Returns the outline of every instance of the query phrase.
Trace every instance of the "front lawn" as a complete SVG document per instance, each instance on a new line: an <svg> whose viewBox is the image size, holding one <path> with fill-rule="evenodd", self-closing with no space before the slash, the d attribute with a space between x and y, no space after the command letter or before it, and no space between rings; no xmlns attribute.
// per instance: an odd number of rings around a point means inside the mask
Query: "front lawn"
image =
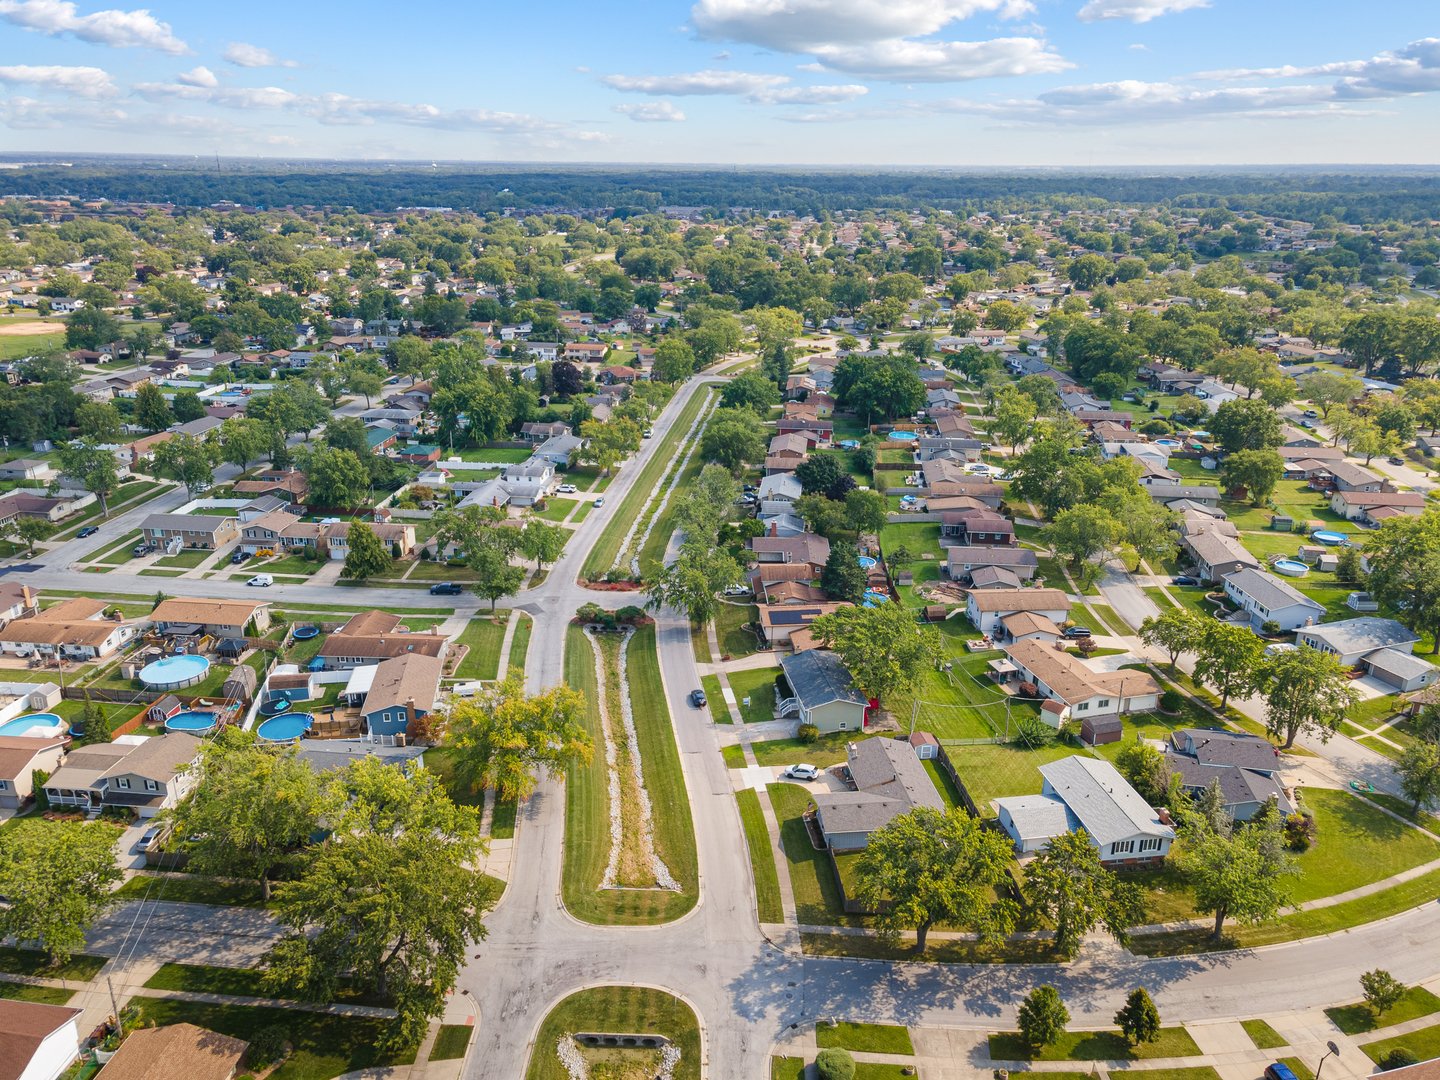
<svg viewBox="0 0 1440 1080"><path fill-rule="evenodd" d="M715 724L732 724L732 718L727 705L723 697L723 689L717 675L706 675L701 678L702 688L706 696L707 707Z"/></svg>
<svg viewBox="0 0 1440 1080"><path fill-rule="evenodd" d="M518 622L511 643L510 651L506 667L514 667L525 668L529 642L533 627L533 618L528 614L521 612L518 616Z"/></svg>
<svg viewBox="0 0 1440 1080"><path fill-rule="evenodd" d="M750 669L729 673L728 678L743 719L747 723L772 721L774 717L776 679L782 672L781 667L768 668ZM748 696L750 705L744 704Z"/></svg>
<svg viewBox="0 0 1440 1080"><path fill-rule="evenodd" d="M751 604L737 604L723 601L718 607L715 622L715 628L722 656L740 658L754 654L759 648L756 633L742 628L745 624L758 622L758 606Z"/></svg>
<svg viewBox="0 0 1440 1080"><path fill-rule="evenodd" d="M168 556L157 559L156 566L175 567L189 569L197 568L201 563L215 555L215 549L185 549L173 556Z"/></svg>
<svg viewBox="0 0 1440 1080"><path fill-rule="evenodd" d="M1241 1021L1242 1026L1251 1040L1258 1049L1269 1049L1282 1047L1288 1045L1288 1041L1272 1028L1266 1021L1258 1019Z"/></svg>
<svg viewBox="0 0 1440 1080"><path fill-rule="evenodd" d="M209 878L171 875L162 877L140 874L128 880L111 895L121 900L182 902L223 906L263 907L261 887L258 882L228 882Z"/></svg>
<svg viewBox="0 0 1440 1080"><path fill-rule="evenodd" d="M1360 1046L1364 1053L1377 1063L1381 1062L1393 1049L1404 1049L1410 1051L1419 1061L1426 1061L1440 1057L1440 1025L1434 1025L1409 1034L1394 1037Z"/></svg>
<svg viewBox="0 0 1440 1080"><path fill-rule="evenodd" d="M814 743L806 744L795 738L774 739L755 741L751 746L758 765L764 767L802 763L814 765L820 769L846 761L846 744L873 736L852 732L834 732L820 736Z"/></svg>
<svg viewBox="0 0 1440 1080"><path fill-rule="evenodd" d="M415 1050L389 1055L376 1048L389 1020L349 1015L337 1015L279 1008L207 1003L177 999L136 996L129 1003L140 1007L143 1018L160 1026L186 1022L230 1037L251 1041L260 1030L277 1026L283 1029L294 1051L283 1066L271 1074L272 1080L326 1080L356 1070L413 1064Z"/></svg>
<svg viewBox="0 0 1440 1080"><path fill-rule="evenodd" d="M1354 1035L1395 1025L1440 1011L1440 998L1419 985L1408 989L1400 1001L1377 1017L1369 1006L1363 1002L1324 1010L1326 1014L1346 1035Z"/></svg>
<svg viewBox="0 0 1440 1080"><path fill-rule="evenodd" d="M1440 844L1347 792L1306 787L1303 801L1315 814L1318 830L1316 845L1296 859L1305 874L1294 883L1293 898L1296 903L1344 892L1391 876L1440 857Z"/></svg>
<svg viewBox="0 0 1440 1080"><path fill-rule="evenodd" d="M864 926L864 919L844 913L835 874L827 852L813 847L802 815L811 803L809 792L796 784L772 783L767 788L780 829L783 849L786 856L798 921L802 925Z"/></svg>
<svg viewBox="0 0 1440 1080"><path fill-rule="evenodd" d="M497 678L501 649L506 628L505 621L495 621L486 616L469 620L465 629L456 640L456 645L469 646L469 651L455 672L458 678L492 680Z"/></svg>
<svg viewBox="0 0 1440 1080"><path fill-rule="evenodd" d="M83 954L72 955L67 962L57 967L51 966L48 953L42 950L0 947L0 971L22 976L73 980L79 982L91 981L107 961L107 957Z"/></svg>
<svg viewBox="0 0 1440 1080"><path fill-rule="evenodd" d="M532 510L533 516L552 522L558 522L564 520L575 506L578 500L552 497L546 500L546 509L538 512Z"/></svg>
<svg viewBox="0 0 1440 1080"><path fill-rule="evenodd" d="M854 1052L913 1055L915 1051L907 1029L905 1026L844 1022L832 1024L821 1021L817 1023L816 1034L818 1048L839 1048Z"/></svg>
<svg viewBox="0 0 1440 1080"><path fill-rule="evenodd" d="M1019 1033L998 1033L989 1036L989 1055L994 1061L1131 1060L1200 1056L1201 1050L1183 1027L1161 1028L1158 1041L1132 1046L1119 1031L1081 1031L1064 1033L1054 1042L1042 1048L1032 1048Z"/></svg>
<svg viewBox="0 0 1440 1080"><path fill-rule="evenodd" d="M474 1030L472 1026L464 1024L445 1024L440 1027L439 1032L428 1059L430 1061L456 1060L464 1057Z"/></svg>
<svg viewBox="0 0 1440 1080"><path fill-rule="evenodd" d="M259 968L231 968L218 966L166 963L144 984L144 988L245 997L284 997L264 988L263 973ZM395 1007L392 999L356 989L349 977L341 975L334 999L337 1003L388 1008Z"/></svg>

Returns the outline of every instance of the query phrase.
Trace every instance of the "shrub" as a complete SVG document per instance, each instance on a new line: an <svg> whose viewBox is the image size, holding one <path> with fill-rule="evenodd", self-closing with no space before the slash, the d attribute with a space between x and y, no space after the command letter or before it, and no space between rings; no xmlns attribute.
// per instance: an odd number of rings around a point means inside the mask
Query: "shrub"
<svg viewBox="0 0 1440 1080"><path fill-rule="evenodd" d="M1317 825L1313 816L1302 811L1288 816L1285 821L1284 828L1287 846L1292 850L1303 853L1313 845L1317 832Z"/></svg>
<svg viewBox="0 0 1440 1080"><path fill-rule="evenodd" d="M453 559L447 560L447 566L457 568L461 568L467 566L468 562L467 560L462 558L463 559Z"/></svg>
<svg viewBox="0 0 1440 1080"><path fill-rule="evenodd" d="M1348 584L1358 584L1363 583L1365 576L1361 562L1361 551L1357 548L1343 548L1338 557L1336 573L1336 580Z"/></svg>
<svg viewBox="0 0 1440 1080"><path fill-rule="evenodd" d="M1055 740L1057 732L1043 721L1036 717L1022 717L1015 721L1020 740L1033 747L1048 746Z"/></svg>
<svg viewBox="0 0 1440 1080"><path fill-rule="evenodd" d="M428 548L423 547L420 549L419 558L423 561L430 561L431 556Z"/></svg>
<svg viewBox="0 0 1440 1080"><path fill-rule="evenodd" d="M820 1050L816 1060L816 1066L821 1080L852 1080L855 1073L855 1063L853 1057L847 1050L836 1048Z"/></svg>
<svg viewBox="0 0 1440 1080"><path fill-rule="evenodd" d="M1047 984L1033 989L1019 1007L1018 1026L1028 1045L1035 1047L1042 1047L1050 1044L1063 1034L1070 1017L1057 990Z"/></svg>
<svg viewBox="0 0 1440 1080"><path fill-rule="evenodd" d="M32 772L32 788L37 810L43 813L49 810L50 806L44 785L51 773L35 768Z"/></svg>
<svg viewBox="0 0 1440 1080"><path fill-rule="evenodd" d="M1137 429L1140 433L1148 435L1169 435L1173 430L1170 424L1162 419L1157 418L1148 421L1142 425Z"/></svg>
<svg viewBox="0 0 1440 1080"><path fill-rule="evenodd" d="M1383 1068L1387 1071L1418 1064L1420 1060L1416 1054L1406 1048L1397 1048L1390 1051L1382 1061Z"/></svg>
<svg viewBox="0 0 1440 1080"><path fill-rule="evenodd" d="M817 725L810 723L804 723L799 726L797 736L800 741L807 745L815 743L819 737L819 730Z"/></svg>
<svg viewBox="0 0 1440 1080"><path fill-rule="evenodd" d="M302 550L302 559L307 562L314 562L318 560L318 552L314 546L306 544Z"/></svg>
<svg viewBox="0 0 1440 1080"><path fill-rule="evenodd" d="M1261 629L1263 634L1270 635L1275 635L1281 633L1281 627L1279 622L1275 620L1268 620L1262 623Z"/></svg>
<svg viewBox="0 0 1440 1080"><path fill-rule="evenodd" d="M1184 704L1184 695L1179 691L1172 688L1165 691L1160 698L1160 706L1163 710L1173 713L1181 711Z"/></svg>
<svg viewBox="0 0 1440 1080"><path fill-rule="evenodd" d="M263 1068L278 1060L284 1053L288 1033L286 1029L277 1025L272 1025L258 1030L250 1037L247 1064L253 1067Z"/></svg>
<svg viewBox="0 0 1440 1080"><path fill-rule="evenodd" d="M643 609L637 606L631 605L627 605L619 609L616 613L616 619L621 622L628 622L633 623L641 621L645 619L645 613Z"/></svg>

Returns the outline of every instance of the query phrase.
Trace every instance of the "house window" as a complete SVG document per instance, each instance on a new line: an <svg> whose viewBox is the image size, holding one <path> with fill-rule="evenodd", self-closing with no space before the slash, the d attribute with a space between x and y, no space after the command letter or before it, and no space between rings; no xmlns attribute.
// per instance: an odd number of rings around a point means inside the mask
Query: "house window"
<svg viewBox="0 0 1440 1080"><path fill-rule="evenodd" d="M847 728L847 723L842 721L838 724L839 729L843 730Z"/></svg>
<svg viewBox="0 0 1440 1080"><path fill-rule="evenodd" d="M8 780L0 780L0 791L9 790L9 785Z"/></svg>
<svg viewBox="0 0 1440 1080"><path fill-rule="evenodd" d="M1134 840L1112 842L1111 849L1111 854L1113 855L1133 853L1135 842Z"/></svg>
<svg viewBox="0 0 1440 1080"><path fill-rule="evenodd" d="M145 789L148 791L154 791L158 790L158 785L156 781L149 779L145 779Z"/></svg>
<svg viewBox="0 0 1440 1080"><path fill-rule="evenodd" d="M126 790L130 790L130 780L126 777L122 777L117 779L116 783L118 788Z"/></svg>
<svg viewBox="0 0 1440 1080"><path fill-rule="evenodd" d="M1083 702L1076 707L1076 711L1088 711L1089 707L1089 702Z"/></svg>
<svg viewBox="0 0 1440 1080"><path fill-rule="evenodd" d="M1161 839L1157 838L1140 839L1139 846L1139 851L1143 853L1149 851L1159 851L1161 847Z"/></svg>
<svg viewBox="0 0 1440 1080"><path fill-rule="evenodd" d="M1096 706L1101 708L1108 707L1111 703L1110 699L1099 699Z"/></svg>

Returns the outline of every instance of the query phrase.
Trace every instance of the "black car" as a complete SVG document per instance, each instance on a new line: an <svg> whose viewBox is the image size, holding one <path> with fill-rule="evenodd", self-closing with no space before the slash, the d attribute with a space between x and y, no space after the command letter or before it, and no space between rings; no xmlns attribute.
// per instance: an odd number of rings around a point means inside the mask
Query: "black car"
<svg viewBox="0 0 1440 1080"><path fill-rule="evenodd" d="M432 595L461 595L463 591L462 585L455 583L441 583L430 586L429 593Z"/></svg>
<svg viewBox="0 0 1440 1080"><path fill-rule="evenodd" d="M1064 630L1064 637L1068 638L1079 639L1087 638L1093 636L1091 629L1083 626L1074 626Z"/></svg>
<svg viewBox="0 0 1440 1080"><path fill-rule="evenodd" d="M1388 463L1392 465L1401 466L1405 464L1405 460L1398 456L1392 456L1388 458Z"/></svg>
<svg viewBox="0 0 1440 1080"><path fill-rule="evenodd" d="M250 557L250 554L239 549L237 549L232 555L232 564L237 564L241 563Z"/></svg>
<svg viewBox="0 0 1440 1080"><path fill-rule="evenodd" d="M1179 586L1194 586L1200 584L1199 580L1195 578L1187 576L1177 576L1172 579L1172 585Z"/></svg>
<svg viewBox="0 0 1440 1080"><path fill-rule="evenodd" d="M707 699L703 690L698 688L690 692L689 699L692 705L697 708L704 708L707 704Z"/></svg>
<svg viewBox="0 0 1440 1080"><path fill-rule="evenodd" d="M99 526L88 526L78 531L76 539L82 539L93 535L99 531Z"/></svg>

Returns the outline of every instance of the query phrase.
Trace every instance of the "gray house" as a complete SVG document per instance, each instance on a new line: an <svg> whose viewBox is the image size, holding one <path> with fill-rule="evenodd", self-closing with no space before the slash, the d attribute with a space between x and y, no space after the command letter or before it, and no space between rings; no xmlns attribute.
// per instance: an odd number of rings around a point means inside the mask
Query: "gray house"
<svg viewBox="0 0 1440 1080"><path fill-rule="evenodd" d="M925 768L907 739L878 737L847 745L847 766L856 790L815 794L816 819L831 851L857 850L866 847L872 833L918 806L925 806L944 813L945 807Z"/></svg>
<svg viewBox="0 0 1440 1080"><path fill-rule="evenodd" d="M1225 591L1230 600L1247 616L1252 630L1258 631L1267 622L1276 622L1284 632L1318 624L1325 614L1324 606L1301 593L1278 577L1265 571L1246 569L1224 577Z"/></svg>
<svg viewBox="0 0 1440 1080"><path fill-rule="evenodd" d="M868 702L864 695L852 686L849 672L834 653L818 649L810 649L781 658L781 668L794 696L779 703L775 714L780 716L798 714L802 723L814 724L822 733L838 731L860 731L864 727Z"/></svg>
<svg viewBox="0 0 1440 1080"><path fill-rule="evenodd" d="M1410 653L1421 638L1396 620L1377 617L1361 617L1318 626L1307 627L1297 632L1296 644L1309 646L1332 655L1344 666L1352 667L1371 654L1381 650Z"/></svg>

